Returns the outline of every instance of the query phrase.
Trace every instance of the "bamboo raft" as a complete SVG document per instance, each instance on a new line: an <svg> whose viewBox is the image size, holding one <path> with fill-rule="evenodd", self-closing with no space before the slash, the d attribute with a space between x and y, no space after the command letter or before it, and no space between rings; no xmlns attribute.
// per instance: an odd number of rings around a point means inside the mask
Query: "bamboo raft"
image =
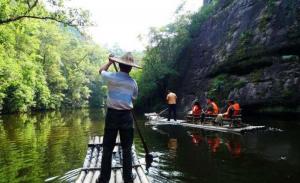
<svg viewBox="0 0 300 183"><path fill-rule="evenodd" d="M211 131L216 131L228 133L233 133L238 134L243 133L248 131L252 131L267 128L264 126L254 126L246 124L244 124L244 126L239 127L235 127L233 128L228 125L218 126L210 124L212 123L195 124L189 123L185 120L181 120L173 121L174 120L167 121L167 119L163 117L159 116L155 116L155 113L151 113L149 114L145 114L149 121L145 124L148 125L156 126L163 125L176 125L186 127L196 128Z"/></svg>
<svg viewBox="0 0 300 183"><path fill-rule="evenodd" d="M103 150L102 145L103 137L96 136L90 138L88 145L87 153L83 164L83 168L81 169L80 173L77 178L76 183L95 183L100 174L102 154ZM111 178L109 183L123 183L122 170L122 149L120 143L120 137L118 136L116 140L116 144L113 151L112 160L112 165ZM132 170L133 174L136 174L136 178L134 179L134 183L150 183L138 159L134 146L133 146L132 150L132 154L133 158L132 157L133 168Z"/></svg>

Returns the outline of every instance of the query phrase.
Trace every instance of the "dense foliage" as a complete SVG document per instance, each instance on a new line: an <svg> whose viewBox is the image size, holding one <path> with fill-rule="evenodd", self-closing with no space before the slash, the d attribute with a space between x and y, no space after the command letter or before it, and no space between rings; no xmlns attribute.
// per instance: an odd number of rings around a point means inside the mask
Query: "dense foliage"
<svg viewBox="0 0 300 183"><path fill-rule="evenodd" d="M6 24L20 20L25 19L29 19L50 20L59 22L65 25L72 26L78 29L84 26L93 24L89 20L89 12L85 10L65 6L64 0L0 0L0 24ZM47 7L48 11L45 11L45 7Z"/></svg>
<svg viewBox="0 0 300 183"><path fill-rule="evenodd" d="M34 110L56 109L63 107L83 107L88 105L95 106L102 105L106 88L101 82L97 72L98 67L107 57L108 51L96 45L78 31L78 26L89 24L88 13L81 10L66 9L62 0L39 1L35 0L21 1L13 1L1 0L0 9L0 95L0 112L23 112ZM137 103L139 107L153 106L164 101L166 89L171 89L183 74L186 61L179 62L181 55L201 24L214 10L218 0L214 0L211 4L203 7L199 12L192 14L182 14L179 8L176 12L176 18L174 22L161 28L152 28L149 33L149 44L144 54L135 51L134 55L138 60L142 60L143 70L134 70L131 75L138 81L140 93ZM116 46L109 51L120 57L125 52ZM52 7L46 10L46 6Z"/></svg>
<svg viewBox="0 0 300 183"><path fill-rule="evenodd" d="M1 24L0 25L0 112L23 112L33 110L55 109L63 107L80 107L87 106L90 101L90 105L100 105L103 98L103 92L101 92L104 88L101 83L97 71L100 64L108 55L106 50L96 45L91 41L82 35L74 28L64 26L56 21L45 21L29 18L24 18L20 20ZM0 20L9 19L11 11L22 12L26 5L25 1L14 1L19 4L11 7L11 1L1 0L0 10ZM44 8L43 4L40 4L29 12L33 15L52 15ZM67 16L60 20L68 20Z"/></svg>
<svg viewBox="0 0 300 183"><path fill-rule="evenodd" d="M161 106L161 104L164 100L167 89L174 89L175 83L179 81L181 76L186 74L184 69L188 63L188 61L179 61L187 46L191 40L196 34L198 29L205 20L214 13L218 0L213 0L212 3L202 7L198 12L192 14L188 13L181 14L179 9L177 12L175 21L161 28L152 28L149 33L149 44L145 52L143 73L138 80L140 91L140 96L138 102L138 106L141 107L150 106L156 108Z"/></svg>

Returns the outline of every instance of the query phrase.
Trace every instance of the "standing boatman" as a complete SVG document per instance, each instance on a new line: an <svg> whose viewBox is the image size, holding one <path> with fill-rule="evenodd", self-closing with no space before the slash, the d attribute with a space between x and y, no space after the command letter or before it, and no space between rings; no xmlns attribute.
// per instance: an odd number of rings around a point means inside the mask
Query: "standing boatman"
<svg viewBox="0 0 300 183"><path fill-rule="evenodd" d="M168 106L168 121L170 121L171 115L172 112L173 114L174 121L176 121L176 104L177 98L176 94L172 92L169 90L168 89L168 93L166 98Z"/></svg>
<svg viewBox="0 0 300 183"><path fill-rule="evenodd" d="M142 68L136 64L131 53L127 53L120 58L110 56L107 63L100 68L99 73L107 84L108 88L107 107L107 111L105 121L105 125L103 143L103 154L101 164L101 172L100 176L97 181L99 183L108 183L110 179L111 174L111 170L112 152L115 145L116 138L119 131L121 143L123 156L123 175L124 183L132 183L134 179L132 172L132 158L131 149L133 142L133 137L134 133L133 128L133 118L131 111L133 108L133 104L132 100L136 100L138 93L138 88L137 84L135 80L131 78L129 74L132 68L133 67ZM115 62L119 64L120 72L107 72L108 68Z"/></svg>

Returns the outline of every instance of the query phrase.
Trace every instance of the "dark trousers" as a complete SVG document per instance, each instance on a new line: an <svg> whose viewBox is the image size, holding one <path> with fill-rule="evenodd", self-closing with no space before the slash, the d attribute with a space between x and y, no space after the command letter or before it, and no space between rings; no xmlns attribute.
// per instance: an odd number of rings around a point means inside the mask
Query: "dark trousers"
<svg viewBox="0 0 300 183"><path fill-rule="evenodd" d="M174 120L176 121L176 104L168 104L168 121L170 121L171 115L173 113Z"/></svg>
<svg viewBox="0 0 300 183"><path fill-rule="evenodd" d="M115 145L115 141L117 136L119 130L123 157L123 178L125 183L133 182L132 177L132 153L131 149L133 142L134 131L133 130L133 120L132 115L130 111L123 111L111 109L108 109L106 116L103 143L103 153L101 165L101 170L100 179L99 179L101 183L108 183L110 179L111 173L112 152Z"/></svg>

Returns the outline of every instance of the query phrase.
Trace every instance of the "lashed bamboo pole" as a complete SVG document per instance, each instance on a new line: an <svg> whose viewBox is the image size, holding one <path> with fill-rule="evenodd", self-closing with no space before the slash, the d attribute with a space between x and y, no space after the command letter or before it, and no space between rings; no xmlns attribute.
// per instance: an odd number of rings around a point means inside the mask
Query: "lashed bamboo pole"
<svg viewBox="0 0 300 183"><path fill-rule="evenodd" d="M140 179L135 168L134 167L132 171L134 175L135 173L136 177L134 180L134 183L141 183Z"/></svg>
<svg viewBox="0 0 300 183"><path fill-rule="evenodd" d="M115 179L116 180L115 174L115 170L112 170L111 173L111 177L109 183L116 183Z"/></svg>
<svg viewBox="0 0 300 183"><path fill-rule="evenodd" d="M87 153L84 161L83 168L88 168L89 166L92 153L93 150L92 147L89 147L87 151ZM80 174L75 183L82 183L84 180L86 175L86 171L81 171ZM89 144L92 144L94 142L94 138L90 138L89 140Z"/></svg>
<svg viewBox="0 0 300 183"><path fill-rule="evenodd" d="M143 170L141 166L138 166L136 169L138 175L142 183L146 183L149 182L146 176L144 171Z"/></svg>
<svg viewBox="0 0 300 183"><path fill-rule="evenodd" d="M101 167L102 153L103 153L102 148L99 149L99 153L98 155L96 167ZM94 174L92 179L92 183L95 183L96 181L100 175L100 170L96 170ZM103 136L101 136L99 140L99 144L102 144L103 142Z"/></svg>
<svg viewBox="0 0 300 183"><path fill-rule="evenodd" d="M85 183L95 183L100 174L101 161L102 157L103 150L102 148L103 138L95 137L90 140L86 158L84 162L84 165L79 177L76 182ZM115 147L115 153L113 153L113 157L111 176L110 183L119 183L123 182L122 171L122 149L120 145L118 144L116 149ZM134 166L132 170L137 176L134 180L134 183L149 183L149 180L148 180L142 167L141 166L136 153L135 151L135 147L133 145L132 152L132 162ZM119 135L116 139L116 143L119 143L120 140ZM86 160L88 159L89 161Z"/></svg>
<svg viewBox="0 0 300 183"><path fill-rule="evenodd" d="M117 169L116 172L116 183L122 183L123 181L121 169Z"/></svg>
<svg viewBox="0 0 300 183"><path fill-rule="evenodd" d="M90 168L95 168L96 166L98 156L99 152L98 148L96 147L94 147L93 150L91 161L89 167ZM88 172L83 182L86 183L90 183L92 180L94 173L94 171L88 171ZM99 143L99 137L97 138L96 136L95 141L94 143L96 144Z"/></svg>

